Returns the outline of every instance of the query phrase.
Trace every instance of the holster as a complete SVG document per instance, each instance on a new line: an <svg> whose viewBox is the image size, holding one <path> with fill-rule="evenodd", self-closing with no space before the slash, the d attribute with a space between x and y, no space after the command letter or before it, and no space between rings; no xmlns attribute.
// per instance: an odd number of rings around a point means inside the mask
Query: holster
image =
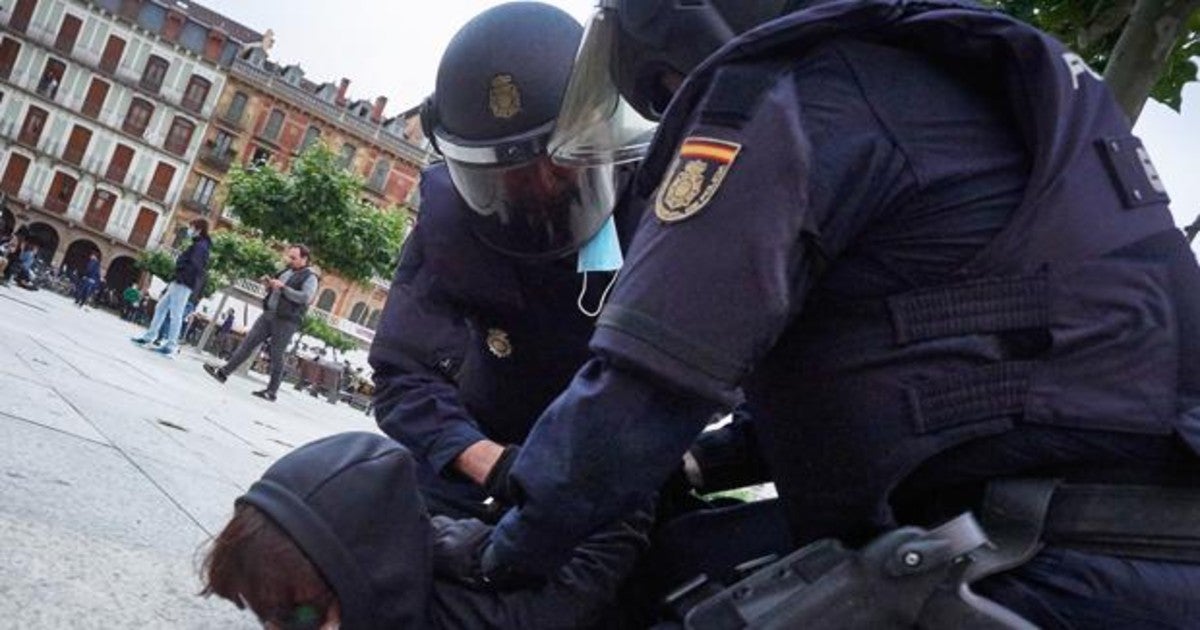
<svg viewBox="0 0 1200 630"><path fill-rule="evenodd" d="M684 617L684 626L690 630L816 628L936 628L1026 629L1034 627L1012 612L969 591L964 580L969 553L986 545L989 540L971 514L964 514L930 531L908 526L888 532L857 551L848 550L835 540L820 540L758 570L736 584L697 604ZM683 600L687 593L675 593L674 597Z"/></svg>

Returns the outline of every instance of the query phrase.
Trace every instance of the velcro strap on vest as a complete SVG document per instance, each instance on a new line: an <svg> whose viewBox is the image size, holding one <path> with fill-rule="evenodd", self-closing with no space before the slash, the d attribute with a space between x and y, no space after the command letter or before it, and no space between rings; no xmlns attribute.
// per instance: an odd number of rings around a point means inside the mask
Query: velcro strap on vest
<svg viewBox="0 0 1200 630"><path fill-rule="evenodd" d="M964 371L939 379L922 383L909 388L908 395L916 425L915 430L921 434L935 432L955 426L1021 413L1024 409L1026 397L1035 363L1026 361L1010 361Z"/></svg>
<svg viewBox="0 0 1200 630"><path fill-rule="evenodd" d="M1045 327L1049 320L1049 291L1046 277L1040 275L989 279L914 291L890 297L887 302L893 326L895 342L901 345L943 337Z"/></svg>

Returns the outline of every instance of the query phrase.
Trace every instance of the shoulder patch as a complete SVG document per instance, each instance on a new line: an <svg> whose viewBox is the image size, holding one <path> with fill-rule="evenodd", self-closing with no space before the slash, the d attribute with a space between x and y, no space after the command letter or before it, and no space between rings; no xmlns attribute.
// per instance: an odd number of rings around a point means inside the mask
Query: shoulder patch
<svg viewBox="0 0 1200 630"><path fill-rule="evenodd" d="M655 206L656 215L662 222L676 222L695 215L706 206L718 190L741 149L741 144L709 138L692 136L685 139L658 190Z"/></svg>

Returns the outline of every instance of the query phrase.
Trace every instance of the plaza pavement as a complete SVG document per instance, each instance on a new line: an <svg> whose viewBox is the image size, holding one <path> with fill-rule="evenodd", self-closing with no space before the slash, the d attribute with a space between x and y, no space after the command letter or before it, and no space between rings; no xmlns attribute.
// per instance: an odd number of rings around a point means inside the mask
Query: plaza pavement
<svg viewBox="0 0 1200 630"><path fill-rule="evenodd" d="M78 310L69 299L47 291L30 292L14 287L0 287L0 629L153 628L256 628L255 620L222 600L202 600L196 569L202 547L231 514L233 500L278 457L304 442L344 430L376 430L372 418L343 404L332 405L284 386L275 404L249 396L266 382L261 376L233 377L222 387L201 371L201 358L189 348L172 360L137 347L128 340L142 329L105 312Z"/></svg>

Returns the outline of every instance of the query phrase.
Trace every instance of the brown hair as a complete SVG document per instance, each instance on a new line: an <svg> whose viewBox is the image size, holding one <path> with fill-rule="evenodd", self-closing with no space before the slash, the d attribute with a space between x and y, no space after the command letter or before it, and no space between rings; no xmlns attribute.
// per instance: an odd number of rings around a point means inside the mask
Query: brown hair
<svg viewBox="0 0 1200 630"><path fill-rule="evenodd" d="M262 621L271 621L286 617L302 606L312 606L322 618L327 618L329 609L335 604L335 595L318 570L289 536L265 514L252 505L240 503L235 507L234 516L213 542L202 563L201 576L204 586L200 594L207 597L215 594L234 603L240 610L248 605Z"/></svg>
<svg viewBox="0 0 1200 630"><path fill-rule="evenodd" d="M310 252L309 248L305 245L300 243L294 243L290 245L289 244L289 248L294 248L298 250L300 254L306 261L310 261Z"/></svg>
<svg viewBox="0 0 1200 630"><path fill-rule="evenodd" d="M207 237L209 233L209 224L207 220L203 218L197 218L190 222L190 225L197 230L200 235Z"/></svg>

